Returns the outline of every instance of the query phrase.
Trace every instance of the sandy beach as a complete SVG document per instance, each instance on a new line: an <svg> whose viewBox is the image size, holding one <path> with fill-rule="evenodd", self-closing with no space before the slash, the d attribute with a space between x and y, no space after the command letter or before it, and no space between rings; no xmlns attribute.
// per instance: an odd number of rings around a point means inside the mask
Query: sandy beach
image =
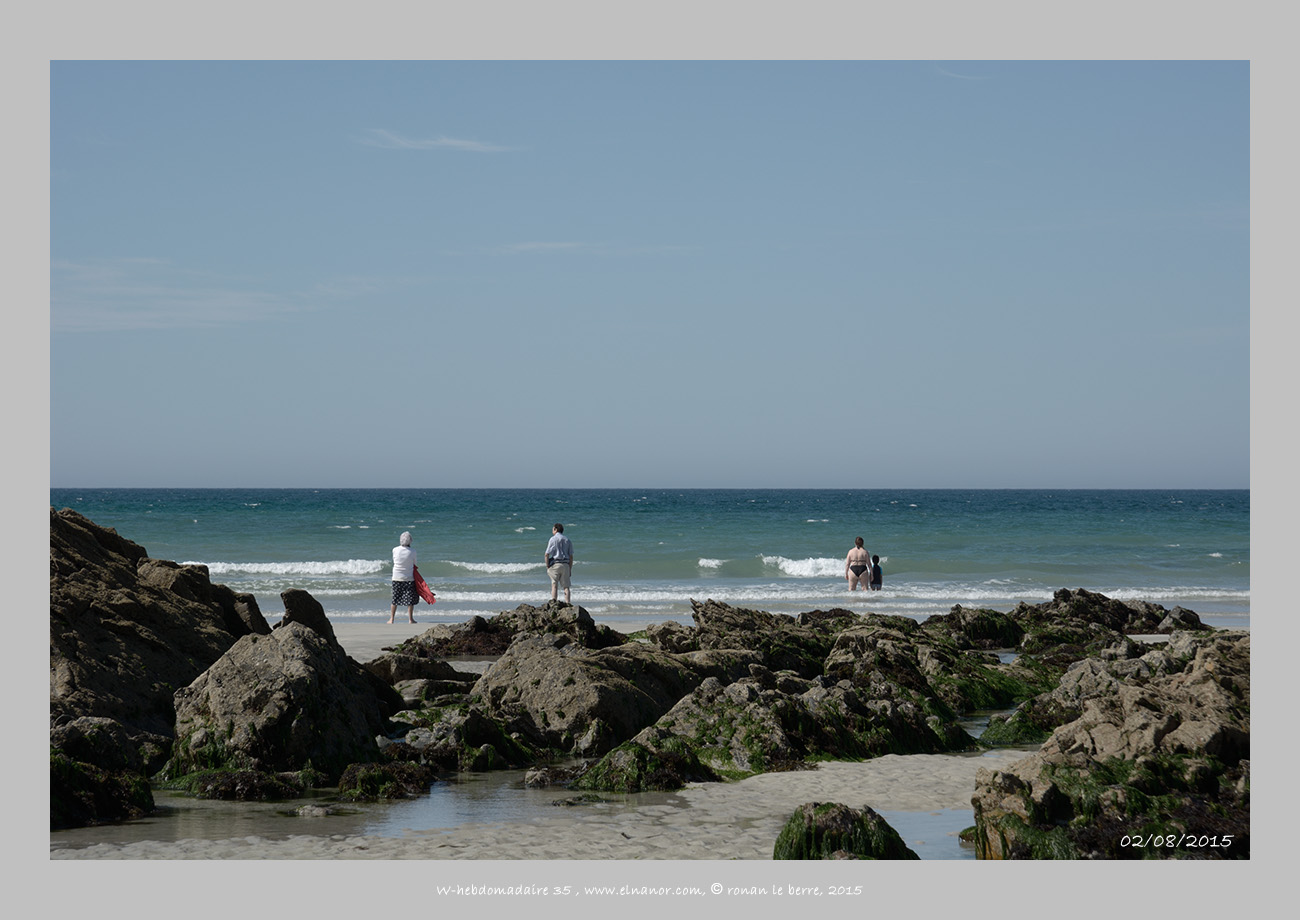
<svg viewBox="0 0 1300 920"><path fill-rule="evenodd" d="M85 848L52 850L51 858L100 859L359 859L618 860L628 859L751 860L771 859L775 838L792 811L802 803L835 801L857 807L865 804L882 813L910 812L920 819L935 817L928 829L919 830L912 821L885 814L911 846L931 843L915 834L951 836L969 823L969 815L955 817L947 810L969 810L975 774L980 766L997 768L1024 756L1023 752L1001 751L979 755L890 755L863 763L825 762L814 770L757 775L735 783L697 784L675 793L660 795L658 803L578 805L557 810L554 819L474 824L398 837L336 835L324 831L329 817L302 817L303 832L281 840L249 836L223 840L142 841L123 845L99 844Z"/></svg>

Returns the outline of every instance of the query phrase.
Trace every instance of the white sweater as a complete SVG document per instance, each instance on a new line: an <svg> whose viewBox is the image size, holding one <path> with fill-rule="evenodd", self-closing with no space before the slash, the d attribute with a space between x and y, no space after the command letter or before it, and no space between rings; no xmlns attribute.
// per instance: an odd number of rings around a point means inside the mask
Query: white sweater
<svg viewBox="0 0 1300 920"><path fill-rule="evenodd" d="M392 554L393 558L392 581L398 581L405 582L414 580L414 574L413 570L416 563L416 552L412 547L398 546L393 549Z"/></svg>

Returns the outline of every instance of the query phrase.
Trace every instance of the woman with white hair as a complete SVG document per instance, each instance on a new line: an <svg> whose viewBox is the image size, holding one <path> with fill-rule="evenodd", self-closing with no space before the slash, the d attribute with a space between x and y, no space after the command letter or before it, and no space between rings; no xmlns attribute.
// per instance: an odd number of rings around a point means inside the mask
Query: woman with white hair
<svg viewBox="0 0 1300 920"><path fill-rule="evenodd" d="M409 622L414 623L413 608L417 601L417 596L414 571L416 562L416 552L411 546L411 533L403 532L400 536L398 546L393 548L392 591L389 624L393 624L398 605L407 605Z"/></svg>

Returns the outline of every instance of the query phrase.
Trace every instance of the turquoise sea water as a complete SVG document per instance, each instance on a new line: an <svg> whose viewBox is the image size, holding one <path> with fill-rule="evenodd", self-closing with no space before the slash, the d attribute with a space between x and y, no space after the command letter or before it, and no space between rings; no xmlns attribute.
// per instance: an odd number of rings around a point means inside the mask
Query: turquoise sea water
<svg viewBox="0 0 1300 920"><path fill-rule="evenodd" d="M51 489L51 505L71 508L143 546L152 557L208 565L212 580L255 595L264 614L273 619L284 609L278 594L291 587L307 590L337 619L388 617L392 549L403 530L411 531L421 571L439 596L437 605L416 607L422 622L453 621L544 602L550 595L542 557L553 522L562 522L575 547L573 600L612 626L670 619L690 622L690 599L712 599L775 612L793 613L832 606L920 617L946 612L955 604L1008 609L1019 602L1046 602L1058 588L1084 588L1122 599L1136 599L1194 610L1214 626L1247 627L1250 610L1249 490L747 490ZM843 578L844 558L857 535L883 560L884 591L850 594Z"/></svg>

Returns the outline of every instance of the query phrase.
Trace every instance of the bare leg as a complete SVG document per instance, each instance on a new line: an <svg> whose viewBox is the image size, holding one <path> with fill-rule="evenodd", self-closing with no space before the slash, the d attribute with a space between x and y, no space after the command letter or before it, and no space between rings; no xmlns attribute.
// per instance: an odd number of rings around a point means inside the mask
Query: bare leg
<svg viewBox="0 0 1300 920"><path fill-rule="evenodd" d="M413 609L414 605L408 605L408 618L410 623L416 623L413 616Z"/></svg>
<svg viewBox="0 0 1300 920"><path fill-rule="evenodd" d="M389 624L393 624L396 610L396 605L392 604L390 607L390 617L387 623Z"/></svg>

